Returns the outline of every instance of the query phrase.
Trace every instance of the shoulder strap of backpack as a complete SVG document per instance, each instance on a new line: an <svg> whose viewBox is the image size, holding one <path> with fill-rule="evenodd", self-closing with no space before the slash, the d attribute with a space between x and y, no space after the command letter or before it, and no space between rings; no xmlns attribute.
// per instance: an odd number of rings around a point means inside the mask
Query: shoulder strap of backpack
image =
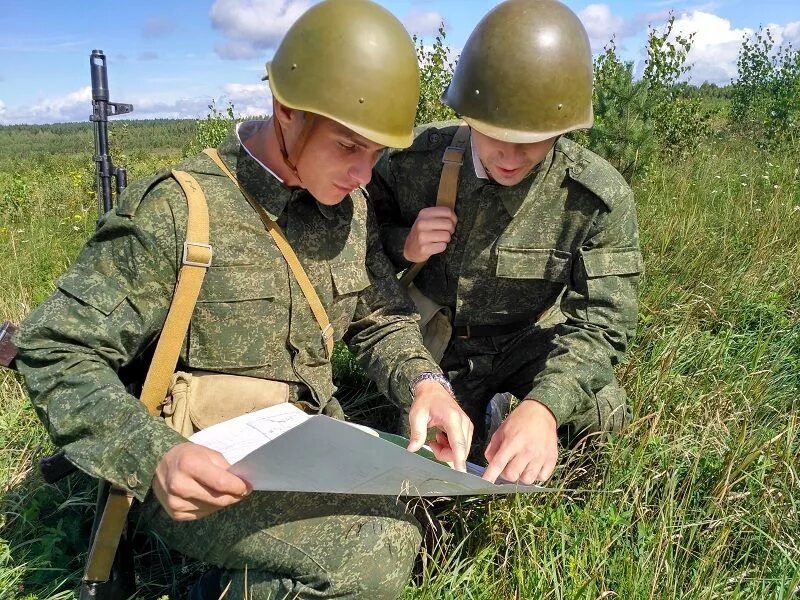
<svg viewBox="0 0 800 600"><path fill-rule="evenodd" d="M443 166L441 171L437 195L436 206L446 206L454 211L463 159L470 134L470 129L468 125L462 123L458 128L449 146L445 149L442 159ZM400 279L401 286L408 287L428 261L424 261L410 266Z"/></svg>
<svg viewBox="0 0 800 600"><path fill-rule="evenodd" d="M209 242L209 220L207 202L204 194L197 182L188 172L174 170L172 174L183 190L186 196L188 209L186 236L183 246L182 260L172 301L146 377L140 398L152 415L158 415L172 376L175 369L207 268L211 265L213 250Z"/></svg>

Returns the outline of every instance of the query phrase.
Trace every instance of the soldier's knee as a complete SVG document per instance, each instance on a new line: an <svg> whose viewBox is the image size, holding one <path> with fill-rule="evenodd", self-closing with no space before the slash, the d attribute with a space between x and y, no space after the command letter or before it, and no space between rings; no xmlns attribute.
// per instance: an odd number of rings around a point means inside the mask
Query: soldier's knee
<svg viewBox="0 0 800 600"><path fill-rule="evenodd" d="M631 416L630 409L627 402L627 395L624 389L614 381L600 390L596 394L597 412L598 416L597 431L604 432L617 432L623 429L631 420Z"/></svg>
<svg viewBox="0 0 800 600"><path fill-rule="evenodd" d="M568 426L561 432L562 440L566 445L571 446L589 435L607 432L617 432L624 428L631 420L631 415L627 400L627 396L623 388L614 381L600 390L595 395L593 405L587 406L585 410L575 416Z"/></svg>
<svg viewBox="0 0 800 600"><path fill-rule="evenodd" d="M359 534L365 541L363 554L351 560L344 562L337 571L329 574L333 589L346 593L344 597L362 600L396 600L403 592L410 579L411 572L421 543L421 536L418 525L410 521L382 518L373 518L363 524L364 529Z"/></svg>

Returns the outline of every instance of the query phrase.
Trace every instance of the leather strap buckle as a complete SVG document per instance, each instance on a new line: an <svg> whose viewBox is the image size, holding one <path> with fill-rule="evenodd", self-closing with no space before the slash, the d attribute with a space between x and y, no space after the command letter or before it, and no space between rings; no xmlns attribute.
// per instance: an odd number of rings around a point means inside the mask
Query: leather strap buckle
<svg viewBox="0 0 800 600"><path fill-rule="evenodd" d="M213 250L211 245L197 242L184 241L182 263L183 265L203 267L207 268L211 266ZM190 253L192 249L200 249L200 253L195 253L194 260L190 259ZM207 258L203 260L206 256Z"/></svg>
<svg viewBox="0 0 800 600"><path fill-rule="evenodd" d="M451 145L446 148L443 154L442 163L449 164L455 164L461 166L463 163L464 149L456 146Z"/></svg>

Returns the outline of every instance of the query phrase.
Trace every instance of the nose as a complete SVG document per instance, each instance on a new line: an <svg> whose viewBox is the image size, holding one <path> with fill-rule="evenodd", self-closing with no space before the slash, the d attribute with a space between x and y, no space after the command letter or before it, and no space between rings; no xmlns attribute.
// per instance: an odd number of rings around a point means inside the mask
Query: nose
<svg viewBox="0 0 800 600"><path fill-rule="evenodd" d="M360 186L365 186L371 181L372 167L373 165L371 161L367 160L358 160L357 162L353 163L348 171L348 176Z"/></svg>
<svg viewBox="0 0 800 600"><path fill-rule="evenodd" d="M497 141L498 162L502 164L504 168L513 168L524 163L525 161L525 153L521 144L519 144L508 142Z"/></svg>

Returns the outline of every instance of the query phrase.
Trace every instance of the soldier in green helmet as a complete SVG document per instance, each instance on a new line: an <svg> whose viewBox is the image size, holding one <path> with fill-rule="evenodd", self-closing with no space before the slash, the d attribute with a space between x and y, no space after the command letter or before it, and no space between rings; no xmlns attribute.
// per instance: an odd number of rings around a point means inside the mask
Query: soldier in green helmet
<svg viewBox="0 0 800 600"><path fill-rule="evenodd" d="M438 456L463 470L472 432L470 420L458 405L441 370L422 345L413 306L400 291L392 266L381 249L377 225L361 189L370 179L373 168L385 146L409 146L420 83L413 43L398 19L370 0L328 0L314 5L290 28L266 71L274 98L271 120L241 122L218 149L222 166L203 153L176 166L193 177L208 200L209 242L213 251L178 361L178 370L247 377L280 385L289 400L311 412L341 417L327 349L330 327L321 328L308 296L259 216L263 212L280 226L319 298L337 340L344 339L382 390L410 412L411 450L420 448L430 426L447 432L448 443L433 445ZM167 170L131 185L57 285L57 291L28 317L17 336L18 364L36 408L53 439L78 468L132 493L141 503L141 518L168 546L219 568L205 574L191 590L191 599L216 598L227 588L226 598L397 598L405 587L421 541L420 525L397 497L251 492L248 483L227 471L228 464L219 453L187 441L127 392L120 377L151 352L164 326L182 263L187 263L187 197ZM225 174L233 172L242 190Z"/></svg>
<svg viewBox="0 0 800 600"><path fill-rule="evenodd" d="M444 351L440 364L475 427L473 457L488 464L484 477L529 483L549 479L557 460L559 443L570 444L582 436L621 429L630 419L624 391L617 383L614 372L636 329L637 290L642 267L634 202L629 185L606 161L562 135L592 125L592 60L588 35L576 15L557 0L506 0L490 11L470 34L443 99L465 123L436 123L419 128L410 148L389 151L379 163L368 191L380 222L384 246L397 270L410 269L422 305L434 306L452 330L431 337ZM446 186L445 170L461 163L453 209L436 201Z"/></svg>

